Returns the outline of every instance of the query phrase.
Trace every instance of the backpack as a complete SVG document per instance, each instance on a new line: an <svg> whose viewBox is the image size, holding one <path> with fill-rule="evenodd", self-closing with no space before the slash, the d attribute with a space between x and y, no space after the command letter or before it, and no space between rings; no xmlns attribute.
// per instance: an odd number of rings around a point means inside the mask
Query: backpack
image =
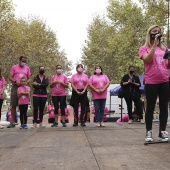
<svg viewBox="0 0 170 170"><path fill-rule="evenodd" d="M123 98L124 96L124 92L122 86L118 91L118 96L119 98Z"/></svg>

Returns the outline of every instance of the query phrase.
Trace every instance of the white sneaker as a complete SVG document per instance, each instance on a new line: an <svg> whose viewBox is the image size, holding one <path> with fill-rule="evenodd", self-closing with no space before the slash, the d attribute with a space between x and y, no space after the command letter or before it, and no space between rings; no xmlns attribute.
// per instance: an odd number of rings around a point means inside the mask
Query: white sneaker
<svg viewBox="0 0 170 170"><path fill-rule="evenodd" d="M140 119L140 123L143 124L146 122L142 119Z"/></svg>
<svg viewBox="0 0 170 170"><path fill-rule="evenodd" d="M167 122L167 127L170 127L170 121Z"/></svg>
<svg viewBox="0 0 170 170"><path fill-rule="evenodd" d="M168 141L169 138L168 133L167 131L161 131L158 136L159 137L161 141Z"/></svg>
<svg viewBox="0 0 170 170"><path fill-rule="evenodd" d="M131 119L129 119L128 124L132 124L133 122L133 120Z"/></svg>
<svg viewBox="0 0 170 170"><path fill-rule="evenodd" d="M148 142L152 142L153 140L152 135L152 131L150 130L146 132L146 134L145 141Z"/></svg>

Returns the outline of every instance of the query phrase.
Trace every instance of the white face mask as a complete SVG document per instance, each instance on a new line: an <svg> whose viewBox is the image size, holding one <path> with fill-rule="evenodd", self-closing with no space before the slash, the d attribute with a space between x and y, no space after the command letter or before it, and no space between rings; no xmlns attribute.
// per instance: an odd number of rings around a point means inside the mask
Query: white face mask
<svg viewBox="0 0 170 170"><path fill-rule="evenodd" d="M26 63L21 61L20 64L21 68L22 67L26 65Z"/></svg>
<svg viewBox="0 0 170 170"><path fill-rule="evenodd" d="M62 69L57 69L56 72L57 74L61 74L62 73Z"/></svg>

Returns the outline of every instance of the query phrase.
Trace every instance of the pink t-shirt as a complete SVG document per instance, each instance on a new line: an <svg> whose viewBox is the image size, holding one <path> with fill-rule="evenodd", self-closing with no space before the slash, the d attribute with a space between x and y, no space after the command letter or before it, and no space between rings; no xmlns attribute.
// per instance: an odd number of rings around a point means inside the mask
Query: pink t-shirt
<svg viewBox="0 0 170 170"><path fill-rule="evenodd" d="M65 120L66 120L70 119L68 118L69 114L69 109L67 108L65 108ZM61 115L61 109L59 109L58 112L58 114ZM62 117L60 116L60 120L62 120Z"/></svg>
<svg viewBox="0 0 170 170"><path fill-rule="evenodd" d="M66 96L66 89L61 83L57 83L53 85L52 90L52 96ZM52 77L50 81L50 83L51 83L56 80L60 80L62 82L66 84L68 84L68 80L66 76L64 74L58 75L57 74L53 76Z"/></svg>
<svg viewBox="0 0 170 170"><path fill-rule="evenodd" d="M12 75L13 79L17 81L17 82L21 82L20 81L22 77L29 78L27 77L31 75L30 68L27 66L25 66L21 67L18 63L17 65L15 65L11 68L10 73Z"/></svg>
<svg viewBox="0 0 170 170"><path fill-rule="evenodd" d="M84 73L80 74L77 73L73 75L72 76L70 80L71 84L72 82L73 84L76 88L77 89L84 89L84 88L88 83L88 76L85 74Z"/></svg>
<svg viewBox="0 0 170 170"><path fill-rule="evenodd" d="M50 111L48 114L48 118L55 118L55 115L54 115L54 106L49 105L47 106L47 111ZM52 110L51 109L52 109ZM51 110L51 111L50 110Z"/></svg>
<svg viewBox="0 0 170 170"><path fill-rule="evenodd" d="M18 100L18 104L21 105L28 104L29 102L29 95L23 95L19 97ZM30 87L28 86L22 87L24 86L20 86L17 91L20 92L29 91L30 93Z"/></svg>
<svg viewBox="0 0 170 170"><path fill-rule="evenodd" d="M106 84L110 83L109 82L109 80L107 76L105 75L96 76L98 75L93 75L90 77L89 84L94 86L95 88L99 90L104 88ZM100 94L96 92L93 90L92 91L92 96L93 100L98 99L106 99L107 97L107 89L101 93Z"/></svg>
<svg viewBox="0 0 170 170"><path fill-rule="evenodd" d="M167 65L166 66L167 59L163 59L163 57L165 53L166 49L163 51L157 46L155 50L155 53L152 61L149 63L144 62L145 67L144 84L157 84L167 82L169 81L169 77ZM142 56L149 53L151 49L150 49L145 46L141 46L139 50L139 58L142 59Z"/></svg>
<svg viewBox="0 0 170 170"><path fill-rule="evenodd" d="M4 84L5 86L6 84L6 82L4 77L2 77L0 81L0 92L2 92ZM0 99L4 99L4 94L2 94L1 96L0 94Z"/></svg>
<svg viewBox="0 0 170 170"><path fill-rule="evenodd" d="M116 121L117 123L122 122L128 122L129 120L129 115L128 114L124 114L122 117L122 121L121 122L121 118L120 118Z"/></svg>

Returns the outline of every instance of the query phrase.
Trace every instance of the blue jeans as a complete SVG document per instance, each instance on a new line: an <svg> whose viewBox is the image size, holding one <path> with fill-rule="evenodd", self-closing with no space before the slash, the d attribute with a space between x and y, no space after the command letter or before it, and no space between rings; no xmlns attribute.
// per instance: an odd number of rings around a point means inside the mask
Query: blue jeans
<svg viewBox="0 0 170 170"><path fill-rule="evenodd" d="M96 121L97 122L103 122L104 116L104 112L106 101L106 99L98 99L94 100L95 113Z"/></svg>

